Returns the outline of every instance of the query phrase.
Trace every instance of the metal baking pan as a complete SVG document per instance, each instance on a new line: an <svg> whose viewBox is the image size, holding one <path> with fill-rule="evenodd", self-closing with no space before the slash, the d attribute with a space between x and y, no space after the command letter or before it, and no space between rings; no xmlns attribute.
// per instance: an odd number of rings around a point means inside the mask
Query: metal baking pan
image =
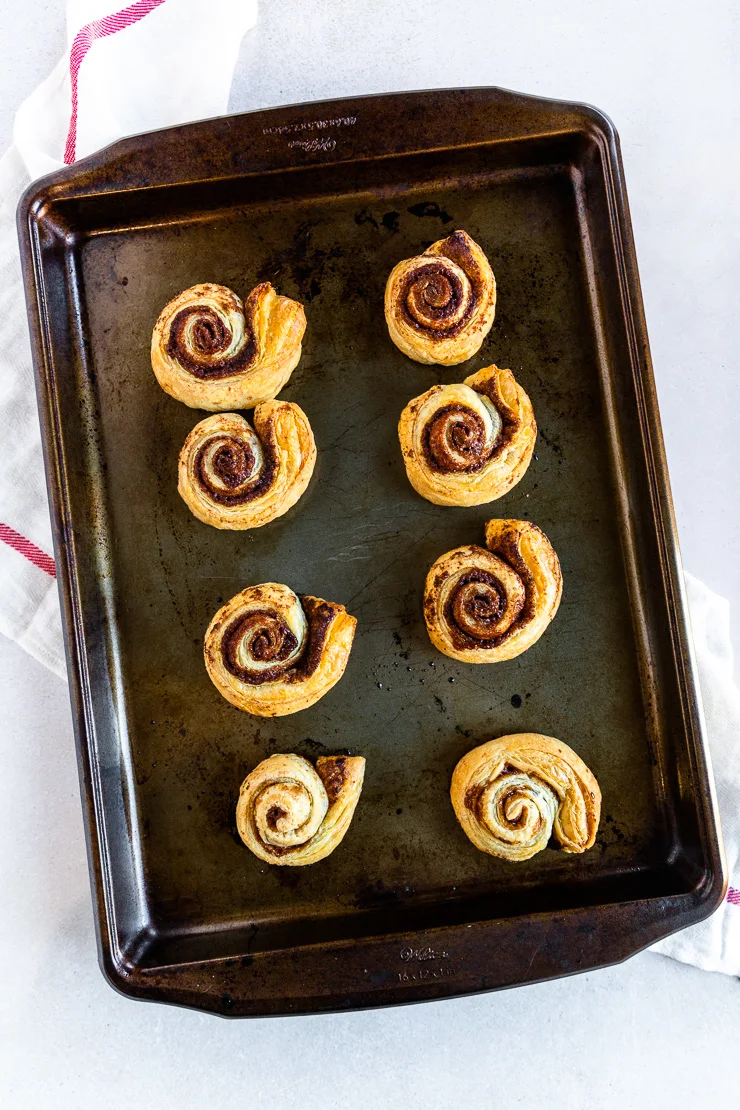
<svg viewBox="0 0 740 1110"><path fill-rule="evenodd" d="M233 1015L305 1013L432 999L541 980L619 961L666 934L706 917L723 898L726 877L690 643L681 572L617 136L608 119L593 109L488 89L399 94L290 107L204 122L128 139L29 188L19 208L19 222L50 490L102 968L113 985L127 994ZM283 394L309 413L320 455L309 491L286 516L257 531L227 534L197 522L177 496L177 451L200 415L163 394L150 369L152 325L168 298L196 282L216 281L243 294L265 278L306 305L308 325L302 360ZM547 533L560 556L565 584L561 611L539 643L516 660L487 667L459 665L431 648L420 610L424 573L438 555L459 544L482 541L484 520L493 515L534 519ZM202 666L202 634L219 605L246 585L268 579L345 604L360 624L342 681L312 709L276 721L248 717L221 699ZM600 780L605 803L596 848L580 857L549 850L513 866L477 852L457 826L448 795L451 770L464 751L490 737L526 729L556 735L577 750ZM439 508L417 497L406 479L395 428L404 404L435 382L457 380L492 361L513 369L533 400L540 432L535 457L523 481L499 503L472 509ZM270 868L249 854L235 833L234 806L244 774L271 752L349 752L367 757L366 785L348 836L329 859L306 869ZM499 294L495 325L479 354L463 367L442 370L410 362L390 343L383 320L383 288L391 266L458 227L481 243L496 272Z"/></svg>

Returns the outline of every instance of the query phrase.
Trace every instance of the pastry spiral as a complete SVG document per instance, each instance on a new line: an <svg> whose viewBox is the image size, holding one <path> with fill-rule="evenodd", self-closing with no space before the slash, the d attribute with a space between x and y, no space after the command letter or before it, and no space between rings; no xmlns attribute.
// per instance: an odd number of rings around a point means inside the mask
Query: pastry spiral
<svg viewBox="0 0 740 1110"><path fill-rule="evenodd" d="M302 304L276 293L269 282L254 287L244 303L228 288L214 284L200 284L186 290L168 303L159 316L153 331L151 354L153 370L162 388L176 399L192 407L215 411L252 408L261 402L274 398L287 382L301 355L301 342L306 326L305 313Z"/></svg>
<svg viewBox="0 0 740 1110"><path fill-rule="evenodd" d="M410 402L402 412L399 423L399 439L409 481L419 494L435 504L469 506L487 503L504 495L523 477L532 457L537 431L536 423L530 399L509 370L492 365L466 378L465 383L435 386Z"/></svg>
<svg viewBox="0 0 740 1110"><path fill-rule="evenodd" d="M410 358L425 364L455 365L472 357L478 350L493 324L496 300L496 284L492 269L483 251L465 231L457 230L445 239L435 242L421 255L399 262L388 277L385 293L385 315L391 338L397 347Z"/></svg>
<svg viewBox="0 0 740 1110"><path fill-rule="evenodd" d="M280 516L293 506L306 489L312 475L316 458L316 448L308 418L297 404L280 401L267 401L254 410L254 428L240 415L231 413L215 414L198 423L188 436L179 456L178 491L195 516L205 523L221 529L245 529L259 527Z"/></svg>
<svg viewBox="0 0 740 1110"><path fill-rule="evenodd" d="M311 596L298 597L289 587L274 582L247 588L227 602L214 616L206 633L204 647L205 664L210 678L221 694L237 708L258 716L282 716L307 708L324 695L343 675L350 653L357 621L341 605Z"/></svg>
<svg viewBox="0 0 740 1110"><path fill-rule="evenodd" d="M558 558L547 537L537 526L526 521L493 519L486 523L486 549L476 545L462 546L444 554L431 567L425 584L424 614L430 638L435 647L452 658L468 663L491 663L514 658L524 652L538 640L555 615L562 594L562 577Z"/></svg>
<svg viewBox="0 0 740 1110"><path fill-rule="evenodd" d="M534 732L508 735L476 747L459 761L453 772L450 793L453 807L464 832L480 851L514 862L526 860L545 848L553 834L566 853L582 853L593 846L600 818L601 794L596 778L576 753L564 742Z"/></svg>
<svg viewBox="0 0 740 1110"><path fill-rule="evenodd" d="M244 844L263 861L282 866L302 866L317 862L332 853L344 837L350 824L363 786L365 759L360 757L334 756L317 758L315 769L306 759L293 754L276 754L263 761L246 777L241 787L236 812L237 829Z"/></svg>

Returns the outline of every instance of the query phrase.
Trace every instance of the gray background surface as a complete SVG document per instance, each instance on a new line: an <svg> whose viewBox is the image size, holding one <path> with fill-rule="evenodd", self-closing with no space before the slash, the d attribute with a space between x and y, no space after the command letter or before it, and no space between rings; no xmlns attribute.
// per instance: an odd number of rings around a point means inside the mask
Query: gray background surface
<svg viewBox="0 0 740 1110"><path fill-rule="evenodd" d="M733 1067L740 1030L739 984L646 953L617 968L503 994L373 1013L235 1024L118 998L97 971L69 708L65 686L4 639L0 644L0 766L0 887L4 892L0 929L0 1069L14 1106L122 1106L280 1105L281 1110L337 1105L452 1107L479 1104L658 1107L737 1104ZM735 360L737 351L738 225L735 200L738 160L740 15L732 0L698 3L624 0L507 3L467 0L361 4L354 0L262 0L259 24L243 44L230 105L235 111L326 97L425 87L490 84L596 104L613 118L620 132L685 566L733 602L735 631L740 630L740 525L736 490L740 467ZM0 0L0 36L6 61L0 76L0 147L9 142L16 105L50 70L64 47L63 3L24 5Z"/></svg>

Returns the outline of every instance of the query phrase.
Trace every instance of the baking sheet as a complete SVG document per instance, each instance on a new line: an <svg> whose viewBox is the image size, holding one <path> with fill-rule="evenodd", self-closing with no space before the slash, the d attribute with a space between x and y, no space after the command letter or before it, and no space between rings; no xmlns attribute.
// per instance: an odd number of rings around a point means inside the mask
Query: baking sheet
<svg viewBox="0 0 740 1110"><path fill-rule="evenodd" d="M132 993L232 1013L281 1012L378 1004L499 986L607 963L712 910L724 880L678 575L678 562L626 212L620 208L618 154L608 121L587 109L481 90L380 98L280 110L180 129L179 158L172 131L128 141L27 193L21 217L65 599L104 968L117 986ZM313 426L319 458L309 490L285 517L245 534L216 531L192 518L176 491L177 452L200 415L162 393L148 362L152 326L162 306L180 290L203 280L223 283L243 295L263 279L306 305L308 325L301 362L281 396L302 405ZM216 608L244 586L270 579L344 604L359 624L345 678L309 711L273 720L245 716L220 698L202 666L202 635ZM493 515L530 519L544 529L560 557L565 585L560 612L541 640L521 658L489 667L458 664L430 647L420 607L425 572L438 555L462 543L482 543L484 521ZM604 796L596 848L580 857L548 849L517 867L476 852L459 828L448 800L450 774L459 757L476 743L512 731L543 731L569 743L595 772ZM520 485L493 505L458 510L434 506L415 495L405 476L395 429L403 405L437 381L453 382L492 362L511 368L533 401L539 432L534 459ZM362 754L367 760L365 787L346 840L330 858L309 869L271 868L247 853L235 832L234 807L241 779L257 762L276 751ZM458 227L467 230L489 255L499 287L495 324L478 355L460 368L424 367L405 358L388 339L382 312L384 283L393 265ZM226 152L250 149L261 151L262 167L226 166Z"/></svg>

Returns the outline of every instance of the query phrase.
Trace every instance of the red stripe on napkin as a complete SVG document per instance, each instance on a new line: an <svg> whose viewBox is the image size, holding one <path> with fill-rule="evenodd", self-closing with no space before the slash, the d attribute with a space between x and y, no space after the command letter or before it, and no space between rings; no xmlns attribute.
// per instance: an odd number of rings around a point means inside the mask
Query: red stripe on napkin
<svg viewBox="0 0 740 1110"><path fill-rule="evenodd" d="M729 887L726 898L727 902L733 905L740 906L740 889Z"/></svg>
<svg viewBox="0 0 740 1110"><path fill-rule="evenodd" d="M56 578L55 560L31 541L6 524L0 523L0 540L18 552L35 565L52 577Z"/></svg>
<svg viewBox="0 0 740 1110"><path fill-rule="evenodd" d="M78 115L78 77L81 64L94 41L106 37L135 23L166 1L164 0L137 0L133 4L117 12L91 22L85 26L76 34L70 52L71 110L71 115L64 153L64 164L72 164L76 158L77 119Z"/></svg>

